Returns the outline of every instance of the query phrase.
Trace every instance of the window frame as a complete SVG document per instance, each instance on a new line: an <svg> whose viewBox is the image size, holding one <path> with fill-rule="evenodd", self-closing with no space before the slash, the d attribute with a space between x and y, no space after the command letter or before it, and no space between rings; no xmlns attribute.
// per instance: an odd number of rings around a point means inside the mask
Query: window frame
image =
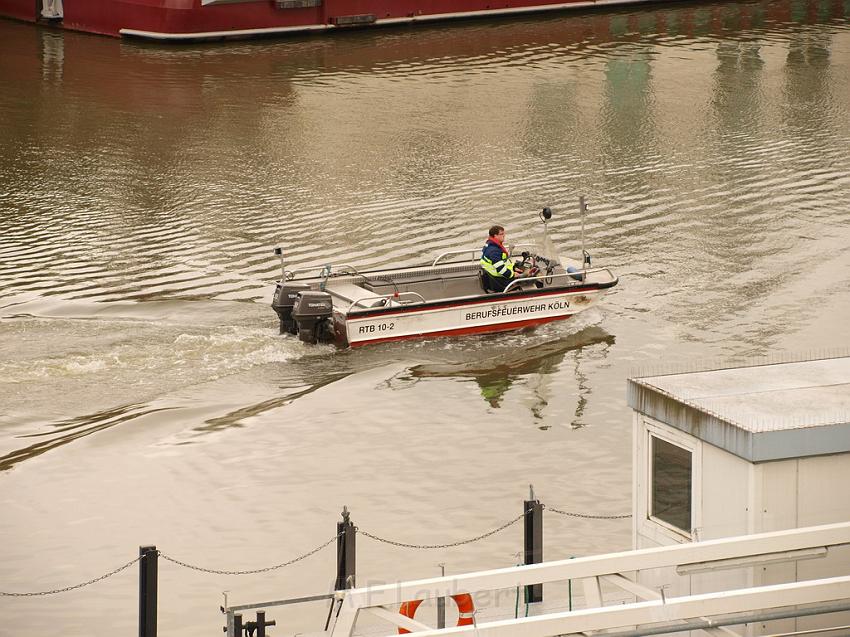
<svg viewBox="0 0 850 637"><path fill-rule="evenodd" d="M690 435L643 417L643 465L642 472L646 487L643 502L643 532L656 538L657 541L672 540L677 542L697 540L698 530L701 525L701 512L700 501L702 469L701 464L701 444L699 440ZM653 437L680 448L690 453L691 459L691 528L686 530L681 529L652 514L653 487Z"/></svg>

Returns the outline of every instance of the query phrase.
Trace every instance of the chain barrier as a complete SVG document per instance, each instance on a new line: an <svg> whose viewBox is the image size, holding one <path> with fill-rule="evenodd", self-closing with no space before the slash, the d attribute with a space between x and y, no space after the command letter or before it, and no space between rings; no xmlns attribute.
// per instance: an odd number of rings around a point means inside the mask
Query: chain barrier
<svg viewBox="0 0 850 637"><path fill-rule="evenodd" d="M564 516L588 519L627 519L632 517L632 514L614 515L599 515L576 513L563 511L552 507L544 506L545 509Z"/></svg>
<svg viewBox="0 0 850 637"><path fill-rule="evenodd" d="M116 574L128 568L142 559L145 555L140 555L129 562L107 573L91 580L68 587L46 591L32 592L6 592L0 591L0 596L15 597L20 597L43 596L66 592L85 587L103 580Z"/></svg>
<svg viewBox="0 0 850 637"><path fill-rule="evenodd" d="M192 570L219 575L240 575L264 573L274 570L280 569L305 559L313 555L326 547L343 535L343 533L338 533L324 543L310 551L300 556L289 561L268 567L250 570L234 571L236 570L218 570L201 567L183 562L158 551L160 557L175 564Z"/></svg>
<svg viewBox="0 0 850 637"><path fill-rule="evenodd" d="M263 573L283 568L303 560L317 553L339 539L345 532L341 532L305 554L285 562L268 567L249 570L221 570L206 568L186 563L157 550L157 554L165 560L186 568L201 572L220 575L242 575ZM355 527L356 532L376 541L397 547L417 549L440 549L451 548L473 543L497 534L515 524L525 517L531 510L524 512L500 526L485 533L468 539L450 543L438 544L415 544L396 541L381 537ZM66 592L88 586L108 578L128 568L141 560L145 556L142 555L103 575L85 582L63 588L45 591L31 592L8 592L0 591L0 597L20 597L43 596ZM632 518L631 514L619 515L597 515L569 512L542 505L546 509L562 516L590 519L623 519Z"/></svg>
<svg viewBox="0 0 850 637"><path fill-rule="evenodd" d="M357 527L357 532L371 539L387 544L404 548L423 549L435 549L450 548L472 543L484 539L510 527L524 517L530 510L523 513L497 528L475 537L469 539L451 543L441 544L413 544L396 541L380 537L363 530ZM619 515L599 515L567 512L559 509L542 505L543 508L564 516L589 519L627 519L632 517L631 514Z"/></svg>
<svg viewBox="0 0 850 637"><path fill-rule="evenodd" d="M430 545L422 544L412 544L395 541L383 538L361 530L358 527L357 532L376 541L404 548L427 549L449 548L472 543L491 536L509 527L525 517L526 511L501 526L478 536L469 539L451 543Z"/></svg>

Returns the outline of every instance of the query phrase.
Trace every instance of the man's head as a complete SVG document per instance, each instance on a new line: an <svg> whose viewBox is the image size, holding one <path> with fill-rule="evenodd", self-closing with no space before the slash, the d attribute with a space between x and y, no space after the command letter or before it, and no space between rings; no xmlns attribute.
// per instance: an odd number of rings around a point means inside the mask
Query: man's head
<svg viewBox="0 0 850 637"><path fill-rule="evenodd" d="M505 228L499 225L493 225L488 232L490 237L498 239L500 242L504 238L505 234Z"/></svg>

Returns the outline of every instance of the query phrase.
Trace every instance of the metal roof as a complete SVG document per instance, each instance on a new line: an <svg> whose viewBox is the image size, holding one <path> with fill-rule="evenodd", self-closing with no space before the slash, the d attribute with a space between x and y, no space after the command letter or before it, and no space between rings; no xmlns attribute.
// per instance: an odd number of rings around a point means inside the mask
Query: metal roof
<svg viewBox="0 0 850 637"><path fill-rule="evenodd" d="M832 358L763 364L629 378L627 403L637 411L753 462L850 452L850 355Z"/></svg>

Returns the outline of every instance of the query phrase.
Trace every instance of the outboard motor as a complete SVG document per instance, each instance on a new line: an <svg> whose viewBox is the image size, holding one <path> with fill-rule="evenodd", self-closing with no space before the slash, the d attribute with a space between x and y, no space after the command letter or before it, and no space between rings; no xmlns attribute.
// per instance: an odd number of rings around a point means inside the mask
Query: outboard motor
<svg viewBox="0 0 850 637"><path fill-rule="evenodd" d="M297 326L292 317L292 310L299 292L309 290L311 286L301 283L281 282L277 284L272 304L272 307L278 315L280 320L280 334L289 333L293 335L297 333Z"/></svg>
<svg viewBox="0 0 850 637"><path fill-rule="evenodd" d="M328 292L307 290L298 292L292 311L292 318L297 325L299 339L304 342L314 344L318 342L331 342L334 338L332 297Z"/></svg>

